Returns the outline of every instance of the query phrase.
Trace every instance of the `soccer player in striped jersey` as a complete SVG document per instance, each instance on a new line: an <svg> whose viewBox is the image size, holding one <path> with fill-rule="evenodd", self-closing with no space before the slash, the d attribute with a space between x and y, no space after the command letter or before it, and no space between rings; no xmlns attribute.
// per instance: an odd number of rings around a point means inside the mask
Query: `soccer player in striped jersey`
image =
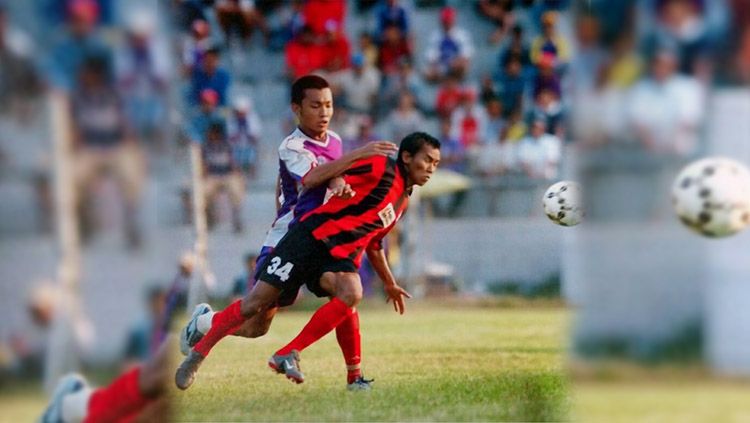
<svg viewBox="0 0 750 423"><path fill-rule="evenodd" d="M280 196L276 218L268 234L258 257L256 269L262 269L268 256L282 237L287 233L293 221L324 202L327 196L338 197L349 197L355 194L340 175L354 162L364 158L394 154L398 148L395 144L385 141L375 141L344 155L341 138L328 128L333 112L333 102L331 90L327 81L317 75L308 75L300 78L291 86L291 107L299 122L298 127L283 140L279 148L279 187ZM355 311L337 330L337 337L348 368L347 376L348 384L359 376L360 352L360 343L358 315ZM274 306L246 321L234 334L251 338L263 336L267 332L279 306L291 305L296 298L298 289L282 292ZM185 355L212 326L214 313L208 304L200 304L195 308L191 319L181 332L180 341L181 350ZM255 284L259 271L248 282L251 288Z"/></svg>
<svg viewBox="0 0 750 423"><path fill-rule="evenodd" d="M317 310L298 336L269 359L269 366L299 384L305 379L299 368L299 352L348 320L362 297L362 287L357 271L365 252L383 282L388 301L393 301L395 310L402 314L405 309L404 298L411 296L398 285L388 266L380 241L395 225L407 207L409 195L414 185L425 185L440 161L440 142L428 134L417 132L409 135L402 140L397 158L375 156L355 162L344 173L345 182L358 194L353 197L333 197L326 203L302 216L279 243L261 268L258 282L248 296L235 302L214 316L212 327L195 346L177 370L175 377L176 386L186 390L193 382L198 369L214 345L227 335L232 333L246 321L262 315L275 306L283 292L296 291L303 285L318 296L329 296L333 298ZM350 384L349 389L360 389Z"/></svg>

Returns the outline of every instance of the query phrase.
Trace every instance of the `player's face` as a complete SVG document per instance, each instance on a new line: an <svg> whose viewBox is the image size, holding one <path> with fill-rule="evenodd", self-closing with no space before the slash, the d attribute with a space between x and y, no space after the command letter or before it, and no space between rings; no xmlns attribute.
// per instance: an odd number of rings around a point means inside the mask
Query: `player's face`
<svg viewBox="0 0 750 423"><path fill-rule="evenodd" d="M331 119L333 115L333 102L331 90L328 87L323 89L309 89L305 90L305 95L300 105L292 104L293 109L299 120L300 127L306 132L314 134L323 134L328 128Z"/></svg>
<svg viewBox="0 0 750 423"><path fill-rule="evenodd" d="M424 144L420 150L413 156L405 153L403 157L403 161L407 169L409 180L414 184L421 186L427 183L439 164L441 156L440 150L428 144Z"/></svg>

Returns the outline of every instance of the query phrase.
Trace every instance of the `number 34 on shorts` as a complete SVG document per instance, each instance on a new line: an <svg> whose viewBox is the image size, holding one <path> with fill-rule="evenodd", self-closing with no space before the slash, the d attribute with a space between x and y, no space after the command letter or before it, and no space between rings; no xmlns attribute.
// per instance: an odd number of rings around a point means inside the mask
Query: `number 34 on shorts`
<svg viewBox="0 0 750 423"><path fill-rule="evenodd" d="M281 281L286 281L290 278L290 273L294 266L294 264L290 262L287 262L282 265L282 261L280 257L274 256L270 262L271 264L267 267L266 271L269 275L274 274L278 276Z"/></svg>

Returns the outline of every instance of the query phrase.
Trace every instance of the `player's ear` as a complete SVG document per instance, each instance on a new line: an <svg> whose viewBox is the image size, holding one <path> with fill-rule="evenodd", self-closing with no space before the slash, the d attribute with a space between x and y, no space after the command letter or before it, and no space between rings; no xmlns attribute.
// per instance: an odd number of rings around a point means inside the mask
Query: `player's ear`
<svg viewBox="0 0 750 423"><path fill-rule="evenodd" d="M401 157L400 158L403 164L407 165L410 164L413 159L413 156L407 151L403 151L399 154L401 154Z"/></svg>
<svg viewBox="0 0 750 423"><path fill-rule="evenodd" d="M292 111L295 115L295 116L299 117L301 109L301 105L296 103L291 103L291 107Z"/></svg>

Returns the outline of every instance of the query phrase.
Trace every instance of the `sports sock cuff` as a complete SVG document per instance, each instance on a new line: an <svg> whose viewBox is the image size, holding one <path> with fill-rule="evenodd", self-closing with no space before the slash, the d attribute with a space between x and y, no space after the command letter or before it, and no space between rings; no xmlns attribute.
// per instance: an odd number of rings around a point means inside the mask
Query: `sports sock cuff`
<svg viewBox="0 0 750 423"><path fill-rule="evenodd" d="M62 420L67 423L79 423L83 421L87 414L89 401L94 390L88 387L77 392L65 396L62 401Z"/></svg>
<svg viewBox="0 0 750 423"><path fill-rule="evenodd" d="M212 321L214 316L217 312L210 312L200 315L197 319L197 330L201 333L205 335L210 329L212 325Z"/></svg>

